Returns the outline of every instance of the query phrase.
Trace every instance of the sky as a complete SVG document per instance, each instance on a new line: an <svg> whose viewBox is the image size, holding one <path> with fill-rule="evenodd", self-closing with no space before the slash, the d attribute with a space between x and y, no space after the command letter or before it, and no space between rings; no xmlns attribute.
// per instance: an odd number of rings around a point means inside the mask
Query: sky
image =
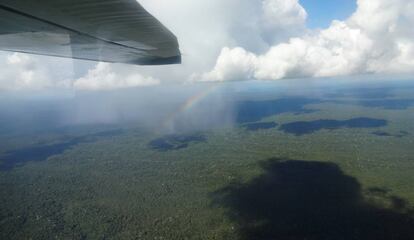
<svg viewBox="0 0 414 240"><path fill-rule="evenodd" d="M0 52L0 92L25 92L69 90L74 91L99 91L173 84L192 84L202 82L218 82L252 80L278 81L299 78L304 80L325 77L331 78L363 75L382 76L412 75L414 71L414 7L414 2L410 0L253 0L246 1L241 0L138 0L142 5L172 31L178 38L184 62L180 65L162 66L139 66L102 63L11 53Z"/></svg>
<svg viewBox="0 0 414 240"><path fill-rule="evenodd" d="M304 7L308 14L308 17L306 25L310 28L328 28L332 20L344 20L351 16L351 14L355 11L357 7L356 0L300 0L299 3Z"/></svg>

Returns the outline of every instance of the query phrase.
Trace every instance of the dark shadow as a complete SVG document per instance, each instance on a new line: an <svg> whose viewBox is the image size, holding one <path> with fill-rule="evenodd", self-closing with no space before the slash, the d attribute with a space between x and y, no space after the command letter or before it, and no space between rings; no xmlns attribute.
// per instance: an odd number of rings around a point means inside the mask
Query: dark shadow
<svg viewBox="0 0 414 240"><path fill-rule="evenodd" d="M408 209L405 203L398 200L393 209L386 209L367 201L361 193L361 187L355 178L345 175L338 166L332 163L271 159L263 163L264 174L246 183L235 183L212 194L214 205L225 208L230 219L236 223L241 239L325 240L342 240L357 239L365 240L414 239L414 221L412 209ZM385 201L394 201L391 197Z"/></svg>
<svg viewBox="0 0 414 240"><path fill-rule="evenodd" d="M274 128L278 126L278 124L273 122L257 122L259 123L254 123L244 124L243 126L246 130L251 131L256 131L266 129L270 129Z"/></svg>
<svg viewBox="0 0 414 240"><path fill-rule="evenodd" d="M182 135L172 134L174 135L169 135L153 140L149 143L149 147L155 150L162 152L181 149L186 148L188 147L190 143L197 143L206 142L207 138L203 135L199 134L187 135Z"/></svg>
<svg viewBox="0 0 414 240"><path fill-rule="evenodd" d="M339 120L327 120L325 119L313 121L302 121L294 122L283 124L278 129L288 133L294 134L298 136L308 134L324 129L333 130L343 128L376 128L385 126L389 123L387 121L382 119L364 118L355 118L341 121Z"/></svg>
<svg viewBox="0 0 414 240"><path fill-rule="evenodd" d="M399 132L395 134L387 133L389 132L379 131L375 131L371 133L374 135L384 137L394 137L401 138L409 135L409 133L405 131L399 131Z"/></svg>
<svg viewBox="0 0 414 240"><path fill-rule="evenodd" d="M70 139L64 142L47 145L35 146L30 147L8 152L2 157L0 157L0 170L5 171L12 170L14 167L24 165L24 163L31 161L35 162L47 160L51 156L62 154L66 150L71 148L78 144L83 143L96 141L100 138L117 136L124 132L121 130L112 130L108 131L100 132L93 134L87 135Z"/></svg>
<svg viewBox="0 0 414 240"><path fill-rule="evenodd" d="M304 98L283 98L281 99L265 101L247 101L239 103L236 107L236 122L241 123L256 122L261 120L266 117L289 112L298 114L303 113L308 113L317 111L303 108L307 105L320 102L320 100Z"/></svg>

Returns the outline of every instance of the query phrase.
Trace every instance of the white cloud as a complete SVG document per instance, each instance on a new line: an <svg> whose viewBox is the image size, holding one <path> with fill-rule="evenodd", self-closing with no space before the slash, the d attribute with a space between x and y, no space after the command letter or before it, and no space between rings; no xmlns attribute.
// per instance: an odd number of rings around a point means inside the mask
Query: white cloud
<svg viewBox="0 0 414 240"><path fill-rule="evenodd" d="M42 67L40 63L28 55L16 53L9 53L7 54L3 54L0 58L0 62L2 69L0 76L0 90L16 90L33 89L38 90L46 88L52 86L53 83L49 76L46 65Z"/></svg>
<svg viewBox="0 0 414 240"><path fill-rule="evenodd" d="M244 78L250 78L254 68L257 63L257 57L252 53L248 52L242 48L238 47L233 49L223 48L219 58L217 61L217 67L212 71L203 75L200 79L209 80L216 80L220 81L231 80L236 80ZM193 78L198 78L198 75L194 75Z"/></svg>
<svg viewBox="0 0 414 240"><path fill-rule="evenodd" d="M272 25L279 29L293 26L304 25L307 17L307 14L304 8L299 4L297 0L296 1L284 0L264 0L262 3L263 15L267 22Z"/></svg>
<svg viewBox="0 0 414 240"><path fill-rule="evenodd" d="M111 64L107 63L98 63L94 69L89 70L85 76L74 81L74 88L81 90L106 90L123 88L144 86L148 86L155 85L159 84L159 80L151 77L145 77L137 73L129 73L115 72L112 68Z"/></svg>
<svg viewBox="0 0 414 240"><path fill-rule="evenodd" d="M0 72L0 90L7 91L38 91L52 89L70 88L72 84L73 74L72 59L54 58L20 53L0 52L0 65L2 69Z"/></svg>
<svg viewBox="0 0 414 240"><path fill-rule="evenodd" d="M297 0L264 0L262 3L262 10L261 14L264 21L262 22L260 27L266 31L268 36L264 37L268 39L269 43L274 43L281 40L286 37L299 34L305 30L305 26L307 17L307 13ZM283 37L279 36L282 35Z"/></svg>
<svg viewBox="0 0 414 240"><path fill-rule="evenodd" d="M93 64L94 67L86 71L85 75L79 78L75 78L77 68L83 68L84 65L89 66L91 62L77 61L71 59L55 58L18 53L4 53L0 55L0 65L4 67L0 74L0 90L13 91L23 91L54 90L58 89L65 90L106 90L133 87L147 86L159 84L159 80L149 76L145 77L132 67L127 65L122 66L114 64L103 63Z"/></svg>
<svg viewBox="0 0 414 240"><path fill-rule="evenodd" d="M411 0L358 0L358 10L347 21L333 21L329 28L306 33L303 37L291 38L288 42L276 44L263 54L250 53L239 48L229 49L225 48L219 56L215 66L211 72L201 75L202 80L214 80L218 81L229 80L234 80L234 72L247 73L238 80L249 79L257 79L272 80L295 77L319 77L371 73L414 73L414 29L410 26L414 25L414 19L411 14L414 8ZM236 62L233 58L238 51L244 54L239 54Z"/></svg>

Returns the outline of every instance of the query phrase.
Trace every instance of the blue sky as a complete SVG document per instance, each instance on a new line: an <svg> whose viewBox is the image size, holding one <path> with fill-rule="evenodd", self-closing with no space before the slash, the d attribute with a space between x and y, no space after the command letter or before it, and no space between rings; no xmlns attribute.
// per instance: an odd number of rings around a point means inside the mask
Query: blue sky
<svg viewBox="0 0 414 240"><path fill-rule="evenodd" d="M305 8L308 14L307 26L310 28L325 28L329 26L331 21L335 19L339 20L343 20L350 16L356 9L356 0L300 0L300 4Z"/></svg>

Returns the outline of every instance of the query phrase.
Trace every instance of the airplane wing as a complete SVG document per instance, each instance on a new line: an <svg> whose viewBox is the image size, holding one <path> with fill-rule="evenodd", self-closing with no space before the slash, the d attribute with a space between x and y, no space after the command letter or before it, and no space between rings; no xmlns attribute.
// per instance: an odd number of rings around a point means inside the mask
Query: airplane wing
<svg viewBox="0 0 414 240"><path fill-rule="evenodd" d="M0 50L90 60L108 62L115 62L142 65L152 65L173 64L181 62L181 56L177 39L171 32L149 13L135 0L0 0Z"/></svg>

